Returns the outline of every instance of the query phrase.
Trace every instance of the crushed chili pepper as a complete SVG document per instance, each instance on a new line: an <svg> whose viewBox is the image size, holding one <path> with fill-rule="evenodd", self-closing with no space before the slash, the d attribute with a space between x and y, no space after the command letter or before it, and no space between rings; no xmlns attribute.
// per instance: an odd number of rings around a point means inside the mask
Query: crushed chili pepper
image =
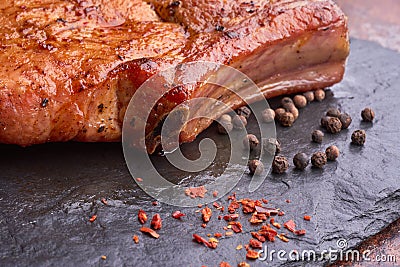
<svg viewBox="0 0 400 267"><path fill-rule="evenodd" d="M264 236L256 232L251 232L252 237L260 241L261 242L265 242L266 240Z"/></svg>
<svg viewBox="0 0 400 267"><path fill-rule="evenodd" d="M213 197L217 197L218 195L218 191L214 191L213 193Z"/></svg>
<svg viewBox="0 0 400 267"><path fill-rule="evenodd" d="M302 229L303 230L296 230L294 233L297 235L305 235L306 234L306 230Z"/></svg>
<svg viewBox="0 0 400 267"><path fill-rule="evenodd" d="M158 204L158 202L157 201L153 201L152 204L153 206L157 206Z"/></svg>
<svg viewBox="0 0 400 267"><path fill-rule="evenodd" d="M138 212L138 219L141 224L145 224L146 223L148 218L147 219L147 215L144 210L140 209Z"/></svg>
<svg viewBox="0 0 400 267"><path fill-rule="evenodd" d="M276 231L273 229L268 225L263 225L259 231L258 233L262 235L268 240L272 242L276 241L275 240L275 236L277 235L277 231Z"/></svg>
<svg viewBox="0 0 400 267"><path fill-rule="evenodd" d="M186 215L180 211L175 211L174 213L173 211L172 217L176 219L180 219L182 217Z"/></svg>
<svg viewBox="0 0 400 267"><path fill-rule="evenodd" d="M229 232L225 232L225 236L232 236L233 234L233 232L231 231L227 231Z"/></svg>
<svg viewBox="0 0 400 267"><path fill-rule="evenodd" d="M151 223L151 227L155 230L157 230L161 229L162 225L162 220L159 214L155 214L152 219Z"/></svg>
<svg viewBox="0 0 400 267"><path fill-rule="evenodd" d="M268 204L268 200L263 198L262 201L264 204Z"/></svg>
<svg viewBox="0 0 400 267"><path fill-rule="evenodd" d="M234 213L236 212L236 208L237 210L240 206L239 203L235 200L231 200L233 201L229 204L228 209L229 213Z"/></svg>
<svg viewBox="0 0 400 267"><path fill-rule="evenodd" d="M203 205L202 204L198 204L197 206L198 208L202 208Z"/></svg>
<svg viewBox="0 0 400 267"><path fill-rule="evenodd" d="M141 182L144 180L141 178L136 178L136 181Z"/></svg>
<svg viewBox="0 0 400 267"><path fill-rule="evenodd" d="M231 267L231 265L229 263L225 262L221 262L219 266L220 267Z"/></svg>
<svg viewBox="0 0 400 267"><path fill-rule="evenodd" d="M278 234L277 237L281 240L285 242L289 242L289 239L284 235L286 234L281 233L283 234Z"/></svg>
<svg viewBox="0 0 400 267"><path fill-rule="evenodd" d="M213 249L217 248L219 241L215 238L210 238L208 242L210 243L210 248L214 248Z"/></svg>
<svg viewBox="0 0 400 267"><path fill-rule="evenodd" d="M206 228L207 224L205 223L204 222L201 226L201 227Z"/></svg>
<svg viewBox="0 0 400 267"><path fill-rule="evenodd" d="M305 215L304 218L304 220L309 221L311 220L311 216L307 215Z"/></svg>
<svg viewBox="0 0 400 267"><path fill-rule="evenodd" d="M285 212L283 211L279 211L277 215L280 216L284 216L285 214Z"/></svg>
<svg viewBox="0 0 400 267"><path fill-rule="evenodd" d="M106 199L105 198L101 198L101 202L105 205L108 205L108 203Z"/></svg>
<svg viewBox="0 0 400 267"><path fill-rule="evenodd" d="M262 247L262 242L259 241L255 239L250 239L249 243L250 247L254 248L258 248L261 249Z"/></svg>
<svg viewBox="0 0 400 267"><path fill-rule="evenodd" d="M223 208L218 202L214 202L213 205L215 208L221 210Z"/></svg>
<svg viewBox="0 0 400 267"><path fill-rule="evenodd" d="M238 267L250 267L250 265L249 264L245 262L242 262L238 264Z"/></svg>
<svg viewBox="0 0 400 267"><path fill-rule="evenodd" d="M236 195L235 191L232 195L228 196L227 200L229 201L230 200L234 201L235 199L236 201Z"/></svg>
<svg viewBox="0 0 400 267"><path fill-rule="evenodd" d="M292 232L295 232L296 231L295 227L296 229L296 225L294 221L292 220L290 220L286 222L285 221L284 226L285 228Z"/></svg>
<svg viewBox="0 0 400 267"><path fill-rule="evenodd" d="M152 229L151 229L147 227L142 227L140 230L141 232L146 233L155 238L158 239L160 235Z"/></svg>
<svg viewBox="0 0 400 267"><path fill-rule="evenodd" d="M234 222L229 222L229 224L234 232L237 233L242 232L242 226L240 222L232 221Z"/></svg>
<svg viewBox="0 0 400 267"><path fill-rule="evenodd" d="M247 252L246 257L246 258L251 259L255 259L259 258L259 252L249 249Z"/></svg>
<svg viewBox="0 0 400 267"><path fill-rule="evenodd" d="M136 235L133 236L133 240L137 245L139 242L139 237Z"/></svg>
<svg viewBox="0 0 400 267"><path fill-rule="evenodd" d="M264 214L263 213L259 214L256 212L254 212L252 216L249 221L251 222L249 223L256 224L261 223L266 220L267 220L267 216Z"/></svg>
<svg viewBox="0 0 400 267"><path fill-rule="evenodd" d="M200 236L196 234L193 234L193 239L197 242L203 244L207 247L211 248L212 247L210 243L207 240Z"/></svg>
<svg viewBox="0 0 400 267"><path fill-rule="evenodd" d="M210 208L206 207L204 209L203 208L201 212L202 214L202 218L205 223L209 222L212 214L212 210Z"/></svg>
<svg viewBox="0 0 400 267"><path fill-rule="evenodd" d="M279 212L280 211L274 208L268 208L260 206L255 206L255 211L256 209L257 213L262 213L267 215L268 216L273 215L277 215Z"/></svg>
<svg viewBox="0 0 400 267"><path fill-rule="evenodd" d="M102 255L101 258L102 260L106 260L108 258L104 255Z"/></svg>
<svg viewBox="0 0 400 267"><path fill-rule="evenodd" d="M89 222L93 223L97 218L97 215L93 215L89 220Z"/></svg>
<svg viewBox="0 0 400 267"><path fill-rule="evenodd" d="M279 223L275 222L275 219L273 218L271 218L270 223L275 227L278 229L281 229L281 225Z"/></svg>
<svg viewBox="0 0 400 267"><path fill-rule="evenodd" d="M255 211L255 207L256 207L255 203L256 202L250 199L244 199L241 201L242 205L242 209L244 213L251 213Z"/></svg>
<svg viewBox="0 0 400 267"><path fill-rule="evenodd" d="M241 250L243 247L240 243L236 248L236 250Z"/></svg>
<svg viewBox="0 0 400 267"><path fill-rule="evenodd" d="M218 232L214 234L214 237L218 238L222 237L222 233L220 233Z"/></svg>
<svg viewBox="0 0 400 267"><path fill-rule="evenodd" d="M223 219L227 221L231 221L235 220L239 218L239 214L230 214L223 216Z"/></svg>
<svg viewBox="0 0 400 267"><path fill-rule="evenodd" d="M192 198L201 197L199 198L204 198L205 194L206 194L207 190L204 186L199 186L201 187L191 187L185 190L185 193L186 195L191 197Z"/></svg>

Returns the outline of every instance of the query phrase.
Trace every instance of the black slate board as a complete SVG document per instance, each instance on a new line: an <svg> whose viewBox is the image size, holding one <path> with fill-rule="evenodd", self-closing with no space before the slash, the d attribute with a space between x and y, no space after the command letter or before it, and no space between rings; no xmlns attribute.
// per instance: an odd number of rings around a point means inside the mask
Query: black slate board
<svg viewBox="0 0 400 267"><path fill-rule="evenodd" d="M245 251L235 249L238 244L246 244L250 238L249 231L259 228L248 225L246 216L242 221L245 233L222 239L217 250L211 250L192 241L192 233L202 234L220 232L226 223L215 218L203 230L200 215L192 208L180 209L188 215L180 221L171 218L171 212L177 208L163 204L151 206L152 199L139 189L130 176L124 162L121 144L94 144L66 143L62 144L49 144L24 148L0 144L0 262L0 266L89 266L216 266L223 260L234 266L245 259ZM301 112L298 120L292 128L277 127L277 134L283 144L283 154L290 158L300 150L309 154L333 144L337 145L342 153L338 161L327 165L324 170L307 169L304 173L290 169L286 175L270 175L261 187L250 197L255 198L265 197L271 201L271 206L281 207L287 214L279 222L294 218L300 227L308 230L304 237L292 237L289 243L280 242L268 243L268 249L309 249L322 250L330 247L335 248L338 237L347 239L349 246L353 246L400 217L400 144L400 117L396 114L399 100L398 89L400 85L400 55L393 51L385 49L376 44L358 40L352 40L350 57L344 81L333 87L324 102L311 104ZM349 129L337 135L326 135L324 143L319 145L310 142L310 131L318 126L320 117L330 106L339 107L353 116L353 123ZM158 211L164 219L164 228L158 232L162 235L157 241L140 233L136 215L139 208L144 208L150 215ZM355 147L349 144L351 133L355 128L366 129L367 141L364 147ZM373 107L377 115L373 125L361 122L359 113L366 106ZM242 179L235 190L238 198L250 196L246 191L248 180ZM320 265L324 263L286 263L276 261L268 265L298 266L303 265ZM305 222L301 219L305 213L312 216L312 222ZM133 233L140 236L140 244L134 244L132 240ZM92 214L98 214L98 219L93 223L87 222ZM103 197L108 199L109 206L103 205L99 200ZM252 262L250 266L267 266L262 262ZM204 135L211 134L216 130L211 128ZM101 260L100 255L107 255L107 260ZM224 196L222 203L227 204Z"/></svg>

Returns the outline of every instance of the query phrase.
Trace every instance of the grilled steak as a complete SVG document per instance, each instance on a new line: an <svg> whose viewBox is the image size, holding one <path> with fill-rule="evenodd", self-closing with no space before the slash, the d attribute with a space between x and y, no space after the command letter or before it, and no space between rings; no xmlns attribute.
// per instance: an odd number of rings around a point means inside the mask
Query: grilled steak
<svg viewBox="0 0 400 267"><path fill-rule="evenodd" d="M158 71L182 63L204 60L226 64L242 71L258 84L266 97L321 88L337 83L342 79L345 61L349 51L346 17L331 0L259 0L247 1L197 0L170 1L163 0L56 0L5 0L0 3L1 46L0 65L0 142L25 146L47 142L75 140L88 142L117 141L121 138L122 121L130 98L141 84ZM159 143L159 137L156 128L173 107L184 100L199 97L220 97L223 92L198 86L190 90L183 88L162 100L163 108L155 110L147 125L146 141L148 152L152 154ZM192 140L209 125L212 121L199 119L189 122L182 130L180 140L185 143ZM232 107L238 107L244 103L233 95L226 95L222 100Z"/></svg>

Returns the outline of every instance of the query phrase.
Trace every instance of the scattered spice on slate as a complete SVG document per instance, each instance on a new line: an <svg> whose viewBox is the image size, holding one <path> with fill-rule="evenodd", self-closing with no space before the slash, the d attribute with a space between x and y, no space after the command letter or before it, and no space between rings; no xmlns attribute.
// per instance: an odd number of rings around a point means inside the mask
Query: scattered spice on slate
<svg viewBox="0 0 400 267"><path fill-rule="evenodd" d="M263 110L262 114L262 118L265 123L269 123L274 121L275 117L275 113L273 109L268 108L264 110Z"/></svg>
<svg viewBox="0 0 400 267"><path fill-rule="evenodd" d="M289 164L287 158L282 156L275 156L272 165L272 172L277 174L281 174L285 172L286 172L289 167Z"/></svg>
<svg viewBox="0 0 400 267"><path fill-rule="evenodd" d="M251 134L247 134L244 138L243 140L243 144L246 149L255 150L257 147L259 143L259 141L257 137L255 135Z"/></svg>
<svg viewBox="0 0 400 267"><path fill-rule="evenodd" d="M317 168L322 168L327 162L327 157L325 153L321 152L317 152L312 155L311 160L312 165Z"/></svg>
<svg viewBox="0 0 400 267"><path fill-rule="evenodd" d="M245 117L241 115L235 115L232 120L234 130L235 129L243 129L245 128L247 124L247 120L246 117Z"/></svg>
<svg viewBox="0 0 400 267"><path fill-rule="evenodd" d="M151 223L151 227L155 230L157 230L161 229L162 225L162 220L160 215L159 214L155 214L152 219Z"/></svg>
<svg viewBox="0 0 400 267"><path fill-rule="evenodd" d="M296 107L299 108L304 108L307 104L307 98L303 95L296 95L293 99L293 101Z"/></svg>
<svg viewBox="0 0 400 267"><path fill-rule="evenodd" d="M375 113L371 108L367 107L368 108L363 109L361 113L362 120L366 122L371 122L373 121L375 117Z"/></svg>
<svg viewBox="0 0 400 267"><path fill-rule="evenodd" d="M296 169L303 170L309 165L309 160L308 156L304 153L298 153L294 156L293 161L293 163L296 168Z"/></svg>
<svg viewBox="0 0 400 267"><path fill-rule="evenodd" d="M144 210L140 209L138 212L138 219L141 224L145 224L146 223L148 218L147 219L147 215Z"/></svg>
<svg viewBox="0 0 400 267"><path fill-rule="evenodd" d="M101 258L102 260L106 260L108 258L104 255L102 255Z"/></svg>
<svg viewBox="0 0 400 267"><path fill-rule="evenodd" d="M326 116L331 117L335 117L339 118L341 114L342 113L338 110L340 109L334 108L329 108L326 113Z"/></svg>
<svg viewBox="0 0 400 267"><path fill-rule="evenodd" d="M262 162L260 160L254 159L255 160L250 160L248 164L249 170L251 175L252 174L257 175L257 176L262 174L264 171L264 166Z"/></svg>
<svg viewBox="0 0 400 267"><path fill-rule="evenodd" d="M259 258L259 252L249 249L247 252L246 257L247 258L253 260L254 260L258 258Z"/></svg>
<svg viewBox="0 0 400 267"><path fill-rule="evenodd" d="M141 232L146 233L148 234L154 238L158 239L160 235L152 229L151 229L147 227L142 227L140 230Z"/></svg>
<svg viewBox="0 0 400 267"><path fill-rule="evenodd" d="M366 132L363 130L355 130L352 134L351 139L353 144L361 146L364 145L364 144L366 140Z"/></svg>
<svg viewBox="0 0 400 267"><path fill-rule="evenodd" d="M229 114L225 114L220 117L219 122L217 126L218 130L218 133L223 134L228 134L231 130L232 132L233 126L232 119L230 115Z"/></svg>
<svg viewBox="0 0 400 267"><path fill-rule="evenodd" d="M229 263L225 262L221 262L219 265L219 267L231 267L231 265Z"/></svg>
<svg viewBox="0 0 400 267"><path fill-rule="evenodd" d="M342 124L339 118L333 117L329 117L327 123L326 128L329 133L335 134L340 132L342 128Z"/></svg>
<svg viewBox="0 0 400 267"><path fill-rule="evenodd" d="M136 235L135 234L132 238L135 243L138 244L139 242L139 237Z"/></svg>
<svg viewBox="0 0 400 267"><path fill-rule="evenodd" d="M91 218L89 220L89 222L93 223L97 218L97 215L95 215L91 216Z"/></svg>
<svg viewBox="0 0 400 267"><path fill-rule="evenodd" d="M314 96L315 100L319 101L320 102L325 99L325 94L324 90L320 89L318 91L317 89L314 93Z"/></svg>
<svg viewBox="0 0 400 267"><path fill-rule="evenodd" d="M322 143L324 137L324 133L322 131L318 130L314 130L312 133L312 141L316 143Z"/></svg>
<svg viewBox="0 0 400 267"><path fill-rule="evenodd" d="M308 215L304 215L304 220L309 221L311 220L311 216Z"/></svg>
<svg viewBox="0 0 400 267"><path fill-rule="evenodd" d="M307 100L308 102L309 103L314 101L314 92L310 91L304 93L303 94Z"/></svg>
<svg viewBox="0 0 400 267"><path fill-rule="evenodd" d="M249 264L245 262L242 262L238 264L238 267L250 267L250 265Z"/></svg>
<svg viewBox="0 0 400 267"><path fill-rule="evenodd" d="M352 119L350 115L346 113L342 113L339 117L340 122L341 120L342 125L342 129L347 129L350 125L352 123Z"/></svg>
<svg viewBox="0 0 400 267"><path fill-rule="evenodd" d="M243 116L247 119L250 117L251 113L251 111L247 106L243 106L243 107L238 108L236 112L238 113L236 114Z"/></svg>
<svg viewBox="0 0 400 267"><path fill-rule="evenodd" d="M332 145L328 147L325 152L328 160L333 161L334 161L339 157L340 153L339 148L337 146L333 145Z"/></svg>
<svg viewBox="0 0 400 267"><path fill-rule="evenodd" d="M285 127L289 127L293 125L294 121L294 115L290 112L286 112L281 115L280 114L279 120L280 124Z"/></svg>

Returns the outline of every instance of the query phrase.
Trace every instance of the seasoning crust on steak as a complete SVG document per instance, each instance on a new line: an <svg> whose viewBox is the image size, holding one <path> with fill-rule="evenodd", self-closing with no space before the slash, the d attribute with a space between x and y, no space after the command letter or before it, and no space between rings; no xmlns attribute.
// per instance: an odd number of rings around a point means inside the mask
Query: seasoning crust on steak
<svg viewBox="0 0 400 267"><path fill-rule="evenodd" d="M329 86L340 81L343 77L345 62L349 52L349 44L346 17L333 1L327 0L257 0L251 1L195 0L170 1L160 0L36 0L5 0L0 3L1 45L0 64L0 142L24 146L43 143L72 140L90 142L121 141L122 124L127 105L135 90L151 76L161 70L183 63L198 61L210 61L224 64L240 70L257 83L266 97L311 90ZM168 113L179 103L197 97L210 97L218 99L224 92L201 86L189 89L183 87L161 100L163 108L155 110L149 119L146 130L146 144L148 153L154 152L160 141L156 129ZM180 135L180 142L190 142L213 121L209 119L196 119L185 125ZM233 109L243 105L243 100L229 94L221 99ZM215 119L222 115L215 113Z"/></svg>

